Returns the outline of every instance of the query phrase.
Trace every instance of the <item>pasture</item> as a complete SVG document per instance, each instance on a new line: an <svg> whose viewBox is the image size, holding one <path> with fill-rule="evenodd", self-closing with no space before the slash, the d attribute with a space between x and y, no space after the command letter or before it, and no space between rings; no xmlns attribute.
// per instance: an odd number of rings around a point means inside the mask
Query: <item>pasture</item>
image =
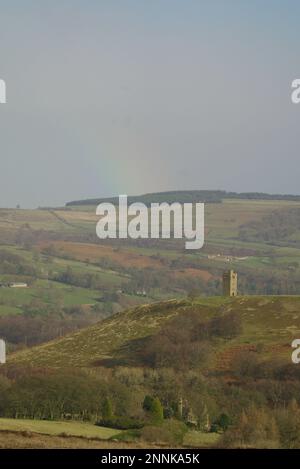
<svg viewBox="0 0 300 469"><path fill-rule="evenodd" d="M88 423L73 421L56 421L34 420L0 418L0 431L31 432L48 435L58 436L62 435L73 436L77 436L87 438L98 438L104 440L111 438L112 436L120 434L120 430L101 427Z"/></svg>

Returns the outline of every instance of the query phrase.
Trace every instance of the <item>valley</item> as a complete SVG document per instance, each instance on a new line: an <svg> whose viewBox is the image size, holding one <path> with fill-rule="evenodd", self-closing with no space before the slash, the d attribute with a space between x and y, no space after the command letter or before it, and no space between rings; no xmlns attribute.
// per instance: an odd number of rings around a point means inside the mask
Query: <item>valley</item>
<svg viewBox="0 0 300 469"><path fill-rule="evenodd" d="M0 209L0 336L6 340L8 362L0 368L0 430L6 446L31 445L26 433L32 434L34 447L76 447L82 440L82 447L154 446L243 447L297 447L300 441L300 413L298 402L300 368L291 362L292 341L300 336L300 201L296 198L227 197L211 192L205 207L205 245L199 252L184 250L184 241L171 239L99 240L96 236L96 205L80 203L68 204L64 207L31 210ZM229 268L238 271L238 297L222 297L222 273ZM58 428L87 426L91 433L80 434L75 430L51 431ZM162 200L164 194L154 194L142 199L145 203ZM180 202L193 200L194 194L177 193ZM103 441L101 428L112 433L109 440ZM290 428L296 436L290 439ZM90 440L96 436L101 442Z"/></svg>

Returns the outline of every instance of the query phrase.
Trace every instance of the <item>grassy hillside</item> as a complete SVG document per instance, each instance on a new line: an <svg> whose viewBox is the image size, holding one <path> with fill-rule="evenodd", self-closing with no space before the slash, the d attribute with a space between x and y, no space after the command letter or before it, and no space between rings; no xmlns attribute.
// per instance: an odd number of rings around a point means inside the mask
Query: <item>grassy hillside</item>
<svg viewBox="0 0 300 469"><path fill-rule="evenodd" d="M250 296L248 297L226 298L221 297L199 298L192 300L174 300L136 307L116 315L85 329L49 343L16 353L9 357L9 363L21 363L41 366L58 367L68 366L81 367L87 367L108 364L134 364L136 350L144 346L142 341L162 330L168 321L175 317L182 316L184 325L184 315L191 312L199 314L203 322L230 312L235 313L240 317L242 326L242 333L233 339L220 338L214 341L213 359L210 365L216 369L225 370L230 367L232 359L243 351L249 351L256 347L262 357L268 357L285 359L287 364L290 363L291 343L293 339L300 336L300 296Z"/></svg>

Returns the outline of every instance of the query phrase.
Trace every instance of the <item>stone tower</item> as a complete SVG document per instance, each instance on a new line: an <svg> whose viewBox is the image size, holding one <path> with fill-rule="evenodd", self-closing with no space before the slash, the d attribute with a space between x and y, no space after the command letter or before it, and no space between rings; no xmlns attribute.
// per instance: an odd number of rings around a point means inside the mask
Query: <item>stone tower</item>
<svg viewBox="0 0 300 469"><path fill-rule="evenodd" d="M226 296L237 296L237 274L234 270L230 270L223 273L223 295Z"/></svg>
<svg viewBox="0 0 300 469"><path fill-rule="evenodd" d="M6 348L5 341L2 339L0 339L0 364L5 364L6 362Z"/></svg>

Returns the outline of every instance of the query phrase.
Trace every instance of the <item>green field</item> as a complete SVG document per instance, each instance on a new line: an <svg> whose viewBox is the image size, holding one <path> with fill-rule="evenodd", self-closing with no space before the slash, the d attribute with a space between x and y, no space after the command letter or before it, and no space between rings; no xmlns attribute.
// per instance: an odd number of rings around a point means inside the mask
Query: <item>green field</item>
<svg viewBox="0 0 300 469"><path fill-rule="evenodd" d="M99 298L99 292L83 288L65 285L55 282L40 280L32 286L27 288L1 288L0 297L1 302L0 307L0 315L21 313L23 305L29 305L32 301L36 299L47 304L52 304L59 300L61 301L64 306L70 306L86 304L92 304L96 303L96 298Z"/></svg>
<svg viewBox="0 0 300 469"><path fill-rule="evenodd" d="M207 433L196 431L189 431L185 436L183 441L183 445L186 446L194 448L211 448L216 445L220 437L220 435L216 433Z"/></svg>
<svg viewBox="0 0 300 469"><path fill-rule="evenodd" d="M97 438L105 440L110 438L115 435L120 434L120 430L101 427L96 426L90 423L61 421L55 421L16 419L0 418L0 431L31 432L54 436L58 436L64 434L70 436L78 436L86 438Z"/></svg>

